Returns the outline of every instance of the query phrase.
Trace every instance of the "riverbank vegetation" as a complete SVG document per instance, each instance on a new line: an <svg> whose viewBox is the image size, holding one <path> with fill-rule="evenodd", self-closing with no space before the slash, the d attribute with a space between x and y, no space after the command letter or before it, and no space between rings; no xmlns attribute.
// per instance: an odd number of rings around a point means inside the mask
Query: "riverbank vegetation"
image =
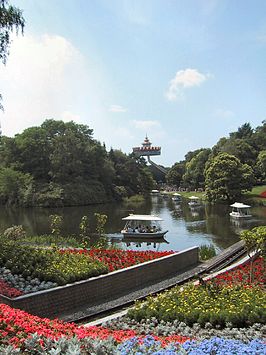
<svg viewBox="0 0 266 355"><path fill-rule="evenodd" d="M265 184L266 176L266 121L262 121L262 125L253 129L248 122L243 125L235 132L231 132L228 137L223 137L211 148L203 148L188 152L185 156L185 160L175 163L168 171L166 177L167 183L183 190L197 190L201 191L205 190L205 195L208 201L233 201L240 197L244 193L248 192L255 186Z"/></svg>
<svg viewBox="0 0 266 355"><path fill-rule="evenodd" d="M8 205L39 206L45 207L82 205L99 203L130 198L135 195L145 195L155 187L155 176L147 165L145 159L136 157L132 154L127 155L119 150L111 149L107 151L105 145L93 138L93 130L87 126L70 122L57 121L51 119L44 121L40 127L30 127L14 137L0 137L0 203ZM206 198L211 201L236 200L243 192L250 191L253 186L265 182L266 160L266 121L262 125L254 129L247 123L240 127L237 132L231 132L228 138L222 137L213 148L202 148L186 154L185 160L175 163L168 171L166 175L167 183L183 189L205 191Z"/></svg>
<svg viewBox="0 0 266 355"><path fill-rule="evenodd" d="M154 181L144 159L137 159L131 155L127 155L118 150L111 149L108 153L104 145L93 138L93 130L87 126L70 122L47 120L41 126L28 128L13 138L2 136L0 140L0 203L8 205L43 206L60 206L83 205L118 200L138 194L148 193L154 187Z"/></svg>

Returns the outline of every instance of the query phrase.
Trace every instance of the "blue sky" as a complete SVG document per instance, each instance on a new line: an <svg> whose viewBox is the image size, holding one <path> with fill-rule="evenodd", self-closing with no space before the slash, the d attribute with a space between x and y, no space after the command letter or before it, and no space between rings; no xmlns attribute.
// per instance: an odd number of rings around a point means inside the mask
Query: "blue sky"
<svg viewBox="0 0 266 355"><path fill-rule="evenodd" d="M0 65L0 91L3 95L5 110L0 116L3 134L11 136L30 126L39 125L47 118L70 120L88 125L94 129L94 137L110 147L129 153L133 146L140 145L146 134L154 144L162 146L162 156L153 158L155 162L168 166L183 159L187 152L203 147L212 147L221 137L226 136L248 121L255 129L266 117L266 1L262 0L109 0L11 0L10 2L23 9L26 24L24 36L14 37L7 66Z"/></svg>

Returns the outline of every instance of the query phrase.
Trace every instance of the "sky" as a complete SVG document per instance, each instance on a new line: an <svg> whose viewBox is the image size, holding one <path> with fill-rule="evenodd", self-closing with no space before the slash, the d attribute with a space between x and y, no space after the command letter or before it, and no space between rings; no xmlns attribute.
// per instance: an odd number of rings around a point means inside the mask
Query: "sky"
<svg viewBox="0 0 266 355"><path fill-rule="evenodd" d="M65 120L88 125L94 131L94 138L105 144L107 148L120 149L125 153L131 153L133 147L140 146L147 134L153 145L162 147L161 156L153 158L154 162L170 167L176 162L183 160L186 153L201 148L211 148L221 137L225 137L248 121L254 129L266 119L266 0L260 0L10 0L11 4L21 8L26 22L24 35L14 36L7 65L0 64L0 92L3 97L4 112L0 112L2 134L11 137L29 127L38 126L46 119Z"/></svg>

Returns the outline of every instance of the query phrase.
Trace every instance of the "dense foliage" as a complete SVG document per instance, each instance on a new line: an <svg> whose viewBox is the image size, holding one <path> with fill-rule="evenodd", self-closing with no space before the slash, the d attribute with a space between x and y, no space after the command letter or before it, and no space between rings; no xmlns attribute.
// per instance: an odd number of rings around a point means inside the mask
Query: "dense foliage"
<svg viewBox="0 0 266 355"><path fill-rule="evenodd" d="M107 267L101 262L86 255L75 253L60 253L60 251L56 249L37 249L33 247L25 247L9 242L1 241L0 254L0 266L11 270L12 274L20 274L24 277L37 278L42 281L50 281L62 285L102 274L107 272Z"/></svg>
<svg viewBox="0 0 266 355"><path fill-rule="evenodd" d="M76 249L38 248L20 245L10 242L0 241L0 293L10 297L14 297L18 295L17 290L27 293L62 285L106 273L121 269L172 254L174 252L138 251L129 251L113 249Z"/></svg>
<svg viewBox="0 0 266 355"><path fill-rule="evenodd" d="M133 157L116 150L106 151L105 146L93 138L93 130L85 125L61 121L47 120L39 127L31 127L18 134L14 138L0 137L0 204L11 204L47 206L82 205L106 202L114 199L118 200L139 193L147 193L152 189L154 182L144 160Z"/></svg>
<svg viewBox="0 0 266 355"><path fill-rule="evenodd" d="M192 189L206 189L208 199L212 201L223 200L233 200L243 192L251 189L252 185L261 184L265 182L266 175L266 121L263 121L261 126L253 129L248 122L243 125L235 132L230 133L229 137L223 137L211 149L203 148L190 152L185 155L185 160L175 163L168 171L166 177L167 183L178 187Z"/></svg>

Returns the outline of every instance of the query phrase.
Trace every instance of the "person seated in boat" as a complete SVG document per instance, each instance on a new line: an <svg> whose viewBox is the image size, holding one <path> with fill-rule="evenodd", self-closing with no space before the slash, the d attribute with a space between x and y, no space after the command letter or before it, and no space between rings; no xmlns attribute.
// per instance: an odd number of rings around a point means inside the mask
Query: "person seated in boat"
<svg viewBox="0 0 266 355"><path fill-rule="evenodd" d="M130 226L127 227L127 232L134 232L133 228Z"/></svg>
<svg viewBox="0 0 266 355"><path fill-rule="evenodd" d="M138 226L136 226L136 228L134 230L135 233L139 233L140 232Z"/></svg>
<svg viewBox="0 0 266 355"><path fill-rule="evenodd" d="M145 231L145 230L144 226L140 225L139 224L138 229L140 233L144 233Z"/></svg>
<svg viewBox="0 0 266 355"><path fill-rule="evenodd" d="M156 233L157 231L157 230L156 226L152 226L151 231L152 233Z"/></svg>

